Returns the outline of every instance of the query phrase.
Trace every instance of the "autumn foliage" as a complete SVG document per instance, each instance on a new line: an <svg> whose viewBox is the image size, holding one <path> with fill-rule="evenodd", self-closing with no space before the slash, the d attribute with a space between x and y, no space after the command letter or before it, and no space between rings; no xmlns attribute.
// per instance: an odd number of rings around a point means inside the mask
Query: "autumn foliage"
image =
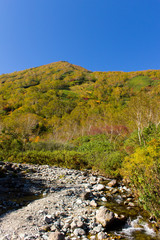
<svg viewBox="0 0 160 240"><path fill-rule="evenodd" d="M9 74L4 74L0 76L0 159L4 161L12 161L29 162L43 164L55 164L67 167L88 168L95 168L110 176L114 176L121 177L122 171L124 176L132 181L137 190L137 194L141 195L136 184L141 181L140 185L140 189L143 194L143 201L146 202L149 196L144 188L143 179L147 179L149 187L155 186L150 176L154 174L155 179L159 178L159 170L155 168L148 169L149 161L153 160L151 155L148 160L147 155L148 148L144 150L144 148L151 145L156 148L159 140L160 114L160 70L153 70L133 72L92 72L78 66L62 61L22 71ZM137 156L140 156L141 165L147 169L147 172L142 172L140 168L135 167ZM136 175L136 170L140 180L132 180L131 177ZM154 208L146 206L158 215ZM149 142L156 138L156 142ZM151 202L157 200L151 198ZM158 155L153 158L159 159ZM153 190L151 195L154 196Z"/></svg>

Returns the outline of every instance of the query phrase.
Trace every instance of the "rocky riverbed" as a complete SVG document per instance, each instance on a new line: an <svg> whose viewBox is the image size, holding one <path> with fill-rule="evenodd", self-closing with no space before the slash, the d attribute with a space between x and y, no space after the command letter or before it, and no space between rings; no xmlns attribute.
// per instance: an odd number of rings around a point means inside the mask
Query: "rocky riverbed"
<svg viewBox="0 0 160 240"><path fill-rule="evenodd" d="M73 170L55 167L20 164L5 163L0 162L0 240L64 240L89 239L93 240L110 239L158 239L158 235L145 223L141 219L140 212L135 211L137 204L130 190L122 182L95 175L87 171L83 171ZM137 232L141 234L139 238L131 232Z"/></svg>

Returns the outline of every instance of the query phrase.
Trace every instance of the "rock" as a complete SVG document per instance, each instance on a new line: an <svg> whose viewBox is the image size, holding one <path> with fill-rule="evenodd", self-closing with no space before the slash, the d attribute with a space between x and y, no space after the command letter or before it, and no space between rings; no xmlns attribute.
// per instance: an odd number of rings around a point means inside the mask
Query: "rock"
<svg viewBox="0 0 160 240"><path fill-rule="evenodd" d="M97 177L93 176L90 178L90 183L93 184L95 184L97 180Z"/></svg>
<svg viewBox="0 0 160 240"><path fill-rule="evenodd" d="M76 203L79 205L82 204L82 200L81 199L77 199Z"/></svg>
<svg viewBox="0 0 160 240"><path fill-rule="evenodd" d="M108 200L104 197L102 197L101 200L105 202L106 201Z"/></svg>
<svg viewBox="0 0 160 240"><path fill-rule="evenodd" d="M132 202L130 202L134 199L130 198L127 198L125 202L124 201L124 205L127 205L131 207L134 207L136 205Z"/></svg>
<svg viewBox="0 0 160 240"><path fill-rule="evenodd" d="M81 222L80 218L77 222L77 226L78 228L82 228L84 224L82 220Z"/></svg>
<svg viewBox="0 0 160 240"><path fill-rule="evenodd" d="M107 234L103 232L99 232L97 236L98 240L102 240L107 238Z"/></svg>
<svg viewBox="0 0 160 240"><path fill-rule="evenodd" d="M64 234L59 232L60 231L57 231L53 233L50 233L48 240L65 240L65 238Z"/></svg>
<svg viewBox="0 0 160 240"><path fill-rule="evenodd" d="M126 202L127 201L129 202L133 200L132 198L131 198L127 198Z"/></svg>
<svg viewBox="0 0 160 240"><path fill-rule="evenodd" d="M71 223L70 227L71 225L71 229L80 228L82 228L84 225L84 223L81 218L77 219L73 219L75 220Z"/></svg>
<svg viewBox="0 0 160 240"><path fill-rule="evenodd" d="M102 225L100 223L99 225L93 228L93 232L94 231L97 233L101 232L103 229Z"/></svg>
<svg viewBox="0 0 160 240"><path fill-rule="evenodd" d="M43 240L48 240L48 236L45 234L43 234L42 237ZM26 240L31 240L36 238L26 238L28 239L23 239Z"/></svg>
<svg viewBox="0 0 160 240"><path fill-rule="evenodd" d="M99 198L100 197L100 193L97 191L93 191L92 194L94 197Z"/></svg>
<svg viewBox="0 0 160 240"><path fill-rule="evenodd" d="M101 209L97 210L96 215L96 220L100 223L101 223L103 227L106 227L108 223L112 222L114 219L114 213L109 210L105 207L101 207L99 208Z"/></svg>
<svg viewBox="0 0 160 240"><path fill-rule="evenodd" d="M85 229L80 228L76 228L74 231L74 235L77 236L82 236L86 234L84 230Z"/></svg>
<svg viewBox="0 0 160 240"><path fill-rule="evenodd" d="M121 226L126 222L126 218L124 216L120 216L119 218L118 214L116 214L112 212L105 207L100 207L99 211L98 209L96 213L96 218L97 222L101 223L103 227L107 230L113 230L117 229Z"/></svg>
<svg viewBox="0 0 160 240"><path fill-rule="evenodd" d="M133 207L136 205L132 202L130 202L129 201L128 206Z"/></svg>
<svg viewBox="0 0 160 240"><path fill-rule="evenodd" d="M96 236L92 236L91 235L90 240L96 240Z"/></svg>
<svg viewBox="0 0 160 240"><path fill-rule="evenodd" d="M95 200L92 200L90 203L91 206L93 207L97 207L97 202L96 204Z"/></svg>
<svg viewBox="0 0 160 240"><path fill-rule="evenodd" d="M82 199L83 200L88 200L90 197L90 192L85 192L80 195L80 196Z"/></svg>
<svg viewBox="0 0 160 240"><path fill-rule="evenodd" d="M70 231L71 227L71 225L68 221L68 224L67 222L63 222L63 227L62 228L63 232L65 232Z"/></svg>
<svg viewBox="0 0 160 240"><path fill-rule="evenodd" d="M105 186L102 184L97 184L99 185L94 185L93 188L95 191L101 191L105 189Z"/></svg>
<svg viewBox="0 0 160 240"><path fill-rule="evenodd" d="M106 195L107 197L112 198L113 198L112 194L109 192L107 192Z"/></svg>
<svg viewBox="0 0 160 240"><path fill-rule="evenodd" d="M98 177L97 182L99 183L103 181L105 179L102 177Z"/></svg>
<svg viewBox="0 0 160 240"><path fill-rule="evenodd" d="M84 175L85 177L90 175L89 174L87 171L84 171L83 173L83 177Z"/></svg>
<svg viewBox="0 0 160 240"><path fill-rule="evenodd" d="M113 187L117 185L117 181L114 179L108 183L109 188L110 187Z"/></svg>
<svg viewBox="0 0 160 240"><path fill-rule="evenodd" d="M51 231L56 232L54 231L58 230L56 226L54 225L53 224L50 228Z"/></svg>
<svg viewBox="0 0 160 240"><path fill-rule="evenodd" d="M118 188L117 190L116 188L112 190L111 193L112 194L118 193Z"/></svg>
<svg viewBox="0 0 160 240"><path fill-rule="evenodd" d="M116 196L115 200L118 204L122 203L123 199L121 196L122 195L117 195L119 196Z"/></svg>
<svg viewBox="0 0 160 240"><path fill-rule="evenodd" d="M51 230L50 226L46 225L44 225L40 227L39 230L41 232L47 232Z"/></svg>
<svg viewBox="0 0 160 240"><path fill-rule="evenodd" d="M44 221L48 223L49 224L53 222L53 217L51 215L47 215L44 217Z"/></svg>
<svg viewBox="0 0 160 240"><path fill-rule="evenodd" d="M76 221L73 221L70 226L71 226L71 229L73 229L77 227Z"/></svg>

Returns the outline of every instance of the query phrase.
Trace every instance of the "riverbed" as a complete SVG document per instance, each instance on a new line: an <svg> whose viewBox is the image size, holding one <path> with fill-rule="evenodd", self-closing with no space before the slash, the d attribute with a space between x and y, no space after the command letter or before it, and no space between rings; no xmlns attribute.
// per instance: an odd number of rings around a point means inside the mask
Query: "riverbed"
<svg viewBox="0 0 160 240"><path fill-rule="evenodd" d="M128 187L121 181L121 182L91 173L90 171L81 171L55 167L47 165L43 166L23 164L19 164L1 163L4 169L7 164L6 170L0 180L0 209L1 213L0 218L0 240L30 240L35 239L42 240L46 240L50 239L51 234L55 232L60 232L64 237L64 239L81 239L85 240L90 239L116 239L155 240L160 239L158 233L154 231L151 226L153 222L149 222L149 217L147 213L139 207L134 195ZM118 219L117 224L110 225L110 228L104 227L101 223L97 221L97 211L104 206L107 210L114 215L113 220Z"/></svg>

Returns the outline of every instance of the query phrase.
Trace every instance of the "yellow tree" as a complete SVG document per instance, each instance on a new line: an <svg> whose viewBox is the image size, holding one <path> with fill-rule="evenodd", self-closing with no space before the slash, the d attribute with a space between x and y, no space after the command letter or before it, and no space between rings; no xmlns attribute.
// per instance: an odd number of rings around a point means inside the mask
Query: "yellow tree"
<svg viewBox="0 0 160 240"><path fill-rule="evenodd" d="M153 102L153 101L152 97L148 95L144 92L139 92L141 93L131 99L128 105L126 112L126 116L129 126L133 129L135 129L136 128L138 132L138 136L140 145L142 144L143 135L142 134L144 127L148 127L151 122L155 123L154 122L154 112L156 101Z"/></svg>

